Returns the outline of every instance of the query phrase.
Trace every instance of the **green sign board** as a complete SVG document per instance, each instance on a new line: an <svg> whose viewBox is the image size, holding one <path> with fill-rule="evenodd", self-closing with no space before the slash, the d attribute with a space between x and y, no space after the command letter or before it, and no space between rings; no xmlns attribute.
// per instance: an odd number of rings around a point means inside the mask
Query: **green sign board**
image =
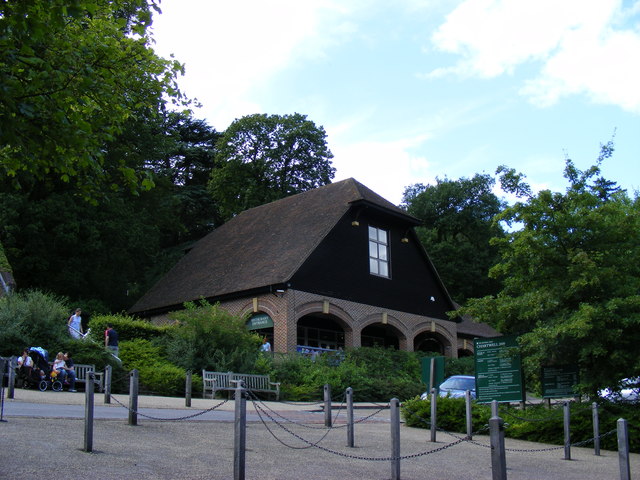
<svg viewBox="0 0 640 480"><path fill-rule="evenodd" d="M246 325L249 330L255 330L267 328L272 328L274 324L273 325L273 321L269 315L265 313L259 313L254 315L247 321Z"/></svg>
<svg viewBox="0 0 640 480"><path fill-rule="evenodd" d="M479 403L486 403L495 400L502 402L523 401L525 397L524 392L520 350L515 336L504 336L500 337L488 338L474 340L476 383L476 398Z"/></svg>
<svg viewBox="0 0 640 480"><path fill-rule="evenodd" d="M575 387L579 381L578 374L578 369L577 365L562 365L558 366L542 366L542 398L562 398L576 395Z"/></svg>
<svg viewBox="0 0 640 480"><path fill-rule="evenodd" d="M422 380L429 390L430 384L434 388L438 388L440 384L444 381L445 357L440 356L438 357L426 357L422 358ZM432 384L431 382L431 363L434 362L434 379Z"/></svg>

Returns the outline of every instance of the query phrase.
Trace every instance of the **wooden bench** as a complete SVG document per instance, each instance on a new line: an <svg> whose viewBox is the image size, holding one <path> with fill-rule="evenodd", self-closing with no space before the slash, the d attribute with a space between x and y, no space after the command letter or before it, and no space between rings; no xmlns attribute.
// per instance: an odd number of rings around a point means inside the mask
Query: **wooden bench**
<svg viewBox="0 0 640 480"><path fill-rule="evenodd" d="M245 388L253 392L271 393L275 394L275 399L279 401L280 383L275 382L271 382L269 375L242 374L230 372L217 372L207 371L203 369L202 373L203 383L203 398L207 398L207 393L211 393L211 398L215 398L216 391L230 391L235 390L236 386L235 381L242 381Z"/></svg>
<svg viewBox="0 0 640 480"><path fill-rule="evenodd" d="M89 373L92 372L94 373L94 380L95 384L98 388L99 392L103 392L103 372L95 372L95 365L89 364L74 364L74 366L76 377L76 382L84 383L86 388Z"/></svg>

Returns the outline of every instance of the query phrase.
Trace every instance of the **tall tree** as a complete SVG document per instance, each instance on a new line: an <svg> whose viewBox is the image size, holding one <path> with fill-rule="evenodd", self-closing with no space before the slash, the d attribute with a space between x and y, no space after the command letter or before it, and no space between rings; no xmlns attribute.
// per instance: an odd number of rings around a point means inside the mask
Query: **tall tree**
<svg viewBox="0 0 640 480"><path fill-rule="evenodd" d="M147 29L151 25L152 11L159 11L155 1L139 0L6 0L0 3L0 129L0 171L18 186L33 179L41 180L52 174L66 182L73 182L81 193L91 196L95 188L106 182L114 187L124 184L132 188L151 186L148 179L138 177L135 171L122 162L107 166L104 161L104 145L121 132L128 118L144 106L157 113L169 100L180 102L182 97L177 87L176 77L183 69L178 62L157 57L151 47Z"/></svg>
<svg viewBox="0 0 640 480"><path fill-rule="evenodd" d="M492 192L495 181L491 176L476 174L472 179L462 178L458 180L437 179L435 185L416 184L405 189L402 206L412 215L423 221L423 225L416 229L420 239L454 300L462 304L469 298L485 296L497 292L499 288L499 282L488 277L489 270L499 259L496 246L489 245L492 237L501 237L504 233L499 224L492 219L504 208L503 202Z"/></svg>
<svg viewBox="0 0 640 480"><path fill-rule="evenodd" d="M212 173L209 188L220 207L223 217L227 219L244 210L330 183L336 171L331 164L332 154L328 148L324 129L317 126L304 115L296 113L292 115L275 115L257 114L244 117L233 122L217 143L216 166Z"/></svg>
<svg viewBox="0 0 640 480"><path fill-rule="evenodd" d="M520 335L528 369L535 375L543 364L578 364L582 374L582 388L592 394L598 387L615 386L618 380L640 371L637 347L640 342L640 203L638 198L633 199L599 174L601 162L613 153L613 144L603 145L597 164L583 172L577 169L571 160L566 160L565 175L569 183L565 193L542 191L535 195L523 181L524 177L507 168L501 168L504 188L524 193L527 198L502 212L500 218L520 228L495 241L501 252L501 260L490 272L492 277L502 279L504 287L500 293L471 301L463 311L472 315L481 321L491 323L502 332Z"/></svg>

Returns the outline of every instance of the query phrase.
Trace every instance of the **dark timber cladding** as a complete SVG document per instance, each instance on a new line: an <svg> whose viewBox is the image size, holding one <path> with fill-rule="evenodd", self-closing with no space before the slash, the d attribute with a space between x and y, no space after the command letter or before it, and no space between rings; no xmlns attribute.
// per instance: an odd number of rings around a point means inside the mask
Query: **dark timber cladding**
<svg viewBox="0 0 640 480"><path fill-rule="evenodd" d="M354 212L348 212L322 241L293 277L290 282L296 289L390 309L443 319L448 319L446 312L454 309L445 290L437 280L437 275L417 239L412 237L412 242L401 242L404 236L413 235L412 224L366 206L358 218L358 226L352 226ZM368 225L377 226L389 231L390 265L390 278L369 274Z"/></svg>

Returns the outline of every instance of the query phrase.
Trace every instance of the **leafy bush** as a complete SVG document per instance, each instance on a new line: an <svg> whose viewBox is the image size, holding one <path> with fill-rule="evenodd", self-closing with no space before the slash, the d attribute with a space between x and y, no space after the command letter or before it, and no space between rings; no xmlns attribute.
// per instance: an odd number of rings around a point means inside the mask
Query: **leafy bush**
<svg viewBox="0 0 640 480"><path fill-rule="evenodd" d="M123 315L97 315L90 320L88 326L91 330L90 337L95 341L104 345L104 332L110 323L118 334L120 340L145 339L150 340L161 336L171 330L172 326L157 326L147 321L139 320L129 316Z"/></svg>
<svg viewBox="0 0 640 480"><path fill-rule="evenodd" d="M499 415L505 421L505 436L512 438L557 445L564 445L564 413L562 404L548 409L542 404L529 406L524 410L518 407L507 405L500 405ZM615 404L607 402L600 405L599 416L602 449L617 450L617 438L615 434L603 435L615 429L618 418L625 418L628 423L631 452L640 453L640 410L636 404ZM466 413L465 400L461 398L438 398L437 407L437 425L439 429L462 433L466 433ZM593 438L592 410L590 403L571 404L571 443L581 442ZM416 397L403 403L401 411L408 427L430 428L431 402ZM472 406L472 423L474 432L485 430L491 415L491 406L486 404L478 404L474 402Z"/></svg>
<svg viewBox="0 0 640 480"><path fill-rule="evenodd" d="M437 399L437 427L444 430L455 432L466 433L466 406L464 398L441 397ZM421 400L420 397L415 397L402 403L401 412L408 426L419 428L429 428L431 416L431 400ZM474 432L483 430L488 423L491 413L490 407L482 404L478 404L474 402L472 408L472 428Z"/></svg>
<svg viewBox="0 0 640 480"><path fill-rule="evenodd" d="M170 396L184 396L185 387L186 371L166 360L160 347L145 339L136 339L120 343L120 357L123 367L127 370L137 369L139 373L139 390L141 394L148 394ZM202 377L198 375L192 375L192 390L200 388L202 384Z"/></svg>
<svg viewBox="0 0 640 480"><path fill-rule="evenodd" d="M33 346L39 346L48 350L59 350L61 345L69 340L67 329L68 308L62 298L35 290L19 292L0 298L0 355L4 356L19 355L23 348Z"/></svg>
<svg viewBox="0 0 640 480"><path fill-rule="evenodd" d="M246 373L253 373L259 353L261 339L255 334L247 330L243 318L232 315L217 305L211 305L204 301L197 304L191 303L186 304L186 309L171 314L171 318L177 322L176 326L166 331L167 335L162 338L160 342L166 350L167 356L174 363L185 369L196 371L203 369L217 371L232 371Z"/></svg>
<svg viewBox="0 0 640 480"><path fill-rule="evenodd" d="M395 397L402 399L411 397L420 393L424 389L420 380L420 369L419 356L412 352L406 352L388 349L363 347L336 354L323 354L313 359L297 354L275 356L271 366L264 365L265 360L261 360L261 369L281 383L282 398L299 401L322 399L324 384L330 385L333 397L337 398L349 387L353 388L355 401L387 401Z"/></svg>

